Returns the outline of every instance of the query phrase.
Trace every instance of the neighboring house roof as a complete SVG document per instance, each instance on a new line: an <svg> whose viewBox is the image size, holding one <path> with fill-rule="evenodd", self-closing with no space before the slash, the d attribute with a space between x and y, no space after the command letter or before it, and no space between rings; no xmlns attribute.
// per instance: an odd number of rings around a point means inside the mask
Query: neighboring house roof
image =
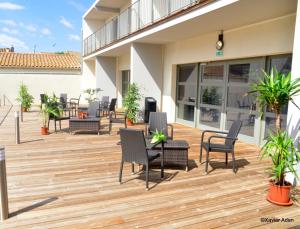
<svg viewBox="0 0 300 229"><path fill-rule="evenodd" d="M80 54L70 53L57 54L55 53L22 53L4 52L0 52L0 68L4 68L9 69L7 68L20 69L49 69L72 70L80 70L81 65L80 62Z"/></svg>

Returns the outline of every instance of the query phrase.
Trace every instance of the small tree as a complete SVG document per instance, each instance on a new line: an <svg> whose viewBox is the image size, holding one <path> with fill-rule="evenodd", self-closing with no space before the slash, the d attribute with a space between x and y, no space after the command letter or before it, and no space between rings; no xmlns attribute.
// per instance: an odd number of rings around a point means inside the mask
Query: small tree
<svg viewBox="0 0 300 229"><path fill-rule="evenodd" d="M34 100L34 97L33 96L29 94L28 89L28 87L24 84L22 83L19 88L18 97L17 96L17 101L21 103L22 107L27 110L28 109L30 108Z"/></svg>
<svg viewBox="0 0 300 229"><path fill-rule="evenodd" d="M281 128L281 110L283 106L291 102L299 108L295 103L292 97L296 95L300 92L300 77L295 80L291 80L291 72L286 75L278 72L275 67L271 70L271 74L267 74L264 70L264 78L257 83L253 85L253 91L248 93L257 93L258 95L257 100L260 106L261 111L264 112L265 108L268 107L275 113L276 123L276 127L277 133Z"/></svg>
<svg viewBox="0 0 300 229"><path fill-rule="evenodd" d="M125 97L124 104L125 110L127 114L127 118L133 122L136 122L136 116L139 110L139 105L138 101L141 99L141 95L138 87L136 83L133 83L129 85L128 91Z"/></svg>
<svg viewBox="0 0 300 229"><path fill-rule="evenodd" d="M297 107L300 108L294 103L293 97L300 93L300 79L291 80L291 72L286 75L277 71L274 67L269 75L264 71L264 78L257 83L253 85L253 91L248 93L258 93L257 100L260 106L261 112L264 112L266 107L268 107L275 113L276 123L276 133L270 135L261 150L262 157L271 157L273 165L271 169L271 174L274 184L282 186L286 184L285 179L285 175L288 173L293 173L297 178L297 173L294 167L300 159L299 153L295 147L293 140L286 131L281 131L281 110L283 106L291 102Z"/></svg>

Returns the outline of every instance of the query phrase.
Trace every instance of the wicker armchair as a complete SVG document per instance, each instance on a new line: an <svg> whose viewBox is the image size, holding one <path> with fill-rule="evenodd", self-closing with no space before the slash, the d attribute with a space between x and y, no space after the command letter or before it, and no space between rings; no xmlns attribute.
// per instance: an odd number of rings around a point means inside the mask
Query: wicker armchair
<svg viewBox="0 0 300 229"><path fill-rule="evenodd" d="M144 134L142 130L129 129L125 128L121 128L120 133L122 152L122 156L119 177L120 184L122 180L122 176L123 166L124 162L128 162L132 164L132 172L134 172L134 163L145 165L146 169L146 188L148 191L149 187L148 183L149 177L149 168L150 162L161 156L161 153L150 149L147 149L145 141ZM163 179L163 160L161 160L161 176Z"/></svg>
<svg viewBox="0 0 300 229"><path fill-rule="evenodd" d="M173 127L172 125L167 123L167 116L166 112L150 112L149 121L149 123L145 125L146 132L146 136L150 138L152 134L155 133L156 130L161 131L166 135L168 139L172 140L173 138ZM170 128L170 132L169 130Z"/></svg>
<svg viewBox="0 0 300 229"><path fill-rule="evenodd" d="M202 162L202 151L203 147L205 148L206 152L206 160L205 173L207 174L209 159L209 152L218 152L225 153L226 157L225 162L227 166L228 160L228 153L232 153L232 158L233 172L236 173L235 159L234 148L236 140L242 125L242 121L238 120L234 121L230 129L229 128L229 132L215 131L206 130L202 132L201 142L200 149L200 162ZM203 142L204 138L204 137L206 133L223 134L227 134L227 136L214 135L209 137L207 142ZM223 139L225 140L223 144L217 143L213 143L212 140L215 139Z"/></svg>

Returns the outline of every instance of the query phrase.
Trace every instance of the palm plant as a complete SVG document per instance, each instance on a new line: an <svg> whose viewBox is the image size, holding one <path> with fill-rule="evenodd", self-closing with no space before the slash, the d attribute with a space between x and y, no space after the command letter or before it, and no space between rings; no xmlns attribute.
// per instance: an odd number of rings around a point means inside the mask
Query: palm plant
<svg viewBox="0 0 300 229"><path fill-rule="evenodd" d="M288 104L288 102L292 102L295 106L299 108L294 102L293 97L300 93L300 78L294 79L296 80L291 80L291 72L286 75L277 71L275 67L271 70L271 74L268 74L263 70L264 75L263 79L259 80L256 84L253 85L253 90L248 93L258 93L257 100L260 106L261 111L264 111L265 107L269 107L275 114L276 119L275 124L278 132L281 128L281 110L284 105Z"/></svg>
<svg viewBox="0 0 300 229"><path fill-rule="evenodd" d="M248 93L258 93L257 99L262 113L264 112L266 107L270 108L275 113L276 123L276 134L270 134L264 146L262 147L261 152L262 157L269 157L272 159L273 165L271 169L271 175L273 178L272 182L277 185L282 186L286 184L285 179L285 175L288 173L293 173L297 178L297 173L294 167L296 163L300 160L300 156L294 145L293 139L289 136L287 132L281 130L281 110L288 102L292 102L295 106L299 108L292 98L300 93L300 79L292 80L291 77L291 73L285 74L278 72L276 68L274 67L269 75L263 71L264 75L263 79L258 81L259 82L253 85L253 91Z"/></svg>
<svg viewBox="0 0 300 229"><path fill-rule="evenodd" d="M49 97L49 96L45 94L45 102L42 104L41 109L42 119L42 123L43 127L47 127L50 116L53 117L59 117L61 113L61 110L58 104L58 99L54 94L53 97Z"/></svg>
<svg viewBox="0 0 300 229"><path fill-rule="evenodd" d="M124 103L125 110L127 114L127 118L132 121L135 122L137 113L139 110L139 105L138 101L141 99L141 95L139 91L139 89L136 83L133 83L129 85L128 91L125 98Z"/></svg>
<svg viewBox="0 0 300 229"><path fill-rule="evenodd" d="M262 157L269 157L272 159L273 165L270 172L275 184L282 186L288 184L285 184L285 176L287 173L291 173L298 177L296 171L294 167L300 159L300 155L294 146L293 139L289 136L287 132L283 131L280 131L275 134L271 134L268 139L266 143L263 147L261 151Z"/></svg>
<svg viewBox="0 0 300 229"><path fill-rule="evenodd" d="M18 94L17 101L21 103L22 107L26 110L28 110L31 106L34 100L34 97L33 96L29 94L28 89L28 87L24 84L22 83L20 86Z"/></svg>

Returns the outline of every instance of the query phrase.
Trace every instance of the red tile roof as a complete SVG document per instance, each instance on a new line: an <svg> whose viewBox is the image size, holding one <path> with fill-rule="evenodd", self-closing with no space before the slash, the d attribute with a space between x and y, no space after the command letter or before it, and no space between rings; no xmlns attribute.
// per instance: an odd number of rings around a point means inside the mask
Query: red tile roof
<svg viewBox="0 0 300 229"><path fill-rule="evenodd" d="M55 53L22 53L4 52L0 52L0 68L28 69L51 69L74 70L79 70L81 66L80 63L80 54L70 53L57 54Z"/></svg>

